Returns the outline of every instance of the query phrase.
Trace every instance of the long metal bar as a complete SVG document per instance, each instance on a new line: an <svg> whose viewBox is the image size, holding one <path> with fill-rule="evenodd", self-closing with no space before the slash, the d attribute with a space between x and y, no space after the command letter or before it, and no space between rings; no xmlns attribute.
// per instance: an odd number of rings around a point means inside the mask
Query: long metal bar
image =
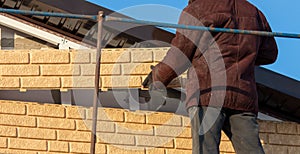
<svg viewBox="0 0 300 154"><path fill-rule="evenodd" d="M97 15L88 15L72 14L61 13L49 12L33 11L24 10L8 9L0 8L0 12L4 13L19 14L24 15L28 15L45 16L56 17L67 18L84 19L89 19L97 21Z"/></svg>
<svg viewBox="0 0 300 154"><path fill-rule="evenodd" d="M147 21L143 20L139 20L123 18L107 16L105 17L105 21L123 22L144 25L149 25L161 27L175 28L180 29L186 29L203 31L218 32L229 33L242 34L255 35L271 37L277 37L296 38L300 39L300 34L287 33L275 32L258 31L248 30L233 29L225 28L203 27L205 26L194 26L188 25L176 24L157 22Z"/></svg>
<svg viewBox="0 0 300 154"><path fill-rule="evenodd" d="M106 16L104 21L124 22L137 24L144 25L149 25L161 27L167 27L171 28L184 29L197 30L204 31L219 32L228 33L243 34L254 35L272 37L276 37L295 38L300 38L300 34L291 33L273 32L260 31L246 30L235 29L223 28L217 28L211 27L197 26L187 25L177 24L158 22L139 20L124 18L108 16ZM69 14L62 13L46 12L32 11L22 10L8 9L0 8L0 12L6 13L19 14L26 15L47 16L58 17L67 18L86 19L97 20L97 16L93 15L89 15Z"/></svg>
<svg viewBox="0 0 300 154"><path fill-rule="evenodd" d="M98 14L98 23L97 48L96 61L95 80L95 85L94 94L93 109L92 128L90 152L91 154L95 154L95 147L97 136L96 131L97 125L98 107L98 103L100 103L99 94L99 82L100 76L101 58L102 40L102 34L103 16L103 11L100 11Z"/></svg>

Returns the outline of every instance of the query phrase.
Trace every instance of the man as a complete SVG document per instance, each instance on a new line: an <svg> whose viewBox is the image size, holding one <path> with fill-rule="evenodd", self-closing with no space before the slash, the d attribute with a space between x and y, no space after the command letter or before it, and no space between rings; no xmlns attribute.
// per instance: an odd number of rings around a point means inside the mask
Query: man
<svg viewBox="0 0 300 154"><path fill-rule="evenodd" d="M157 65L153 69L144 83L144 87L150 85L150 89L159 90L164 89L172 80L188 68L188 77L186 85L186 106L190 116L191 120L193 143L193 154L212 154L219 153L219 148L221 133L222 129L232 142L236 153L241 154L247 153L256 154L264 153L259 137L258 130L258 124L256 120L258 109L258 101L254 73L254 69L256 65L260 65L271 64L276 60L278 52L276 43L273 37L263 37L252 35L221 33L213 33L178 29L175 37L172 41L172 46L163 60ZM245 0L191 0L188 5L183 11L178 24L201 26L213 27L249 30L272 31L264 15L255 7Z"/></svg>

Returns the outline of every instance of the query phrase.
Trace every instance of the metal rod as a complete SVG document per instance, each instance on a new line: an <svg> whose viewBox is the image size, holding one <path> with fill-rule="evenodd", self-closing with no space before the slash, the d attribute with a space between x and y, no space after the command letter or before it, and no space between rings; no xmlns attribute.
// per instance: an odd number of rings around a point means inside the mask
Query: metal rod
<svg viewBox="0 0 300 154"><path fill-rule="evenodd" d="M211 27L197 26L187 25L175 24L159 22L155 22L142 20L138 20L132 19L107 16L106 18L105 16L105 21L124 22L137 24L144 25L151 25L153 26L164 27L182 29L198 30L202 31L219 32L227 33L242 34L254 35L272 37L276 37L295 38L300 38L300 34L289 33L275 32L258 31L248 30L233 29L225 28L217 28ZM48 12L44 12L32 11L22 10L8 9L0 8L0 12L6 13L19 14L26 15L47 16L55 17L68 18L84 19L97 20L97 16L93 15L88 15L70 14L60 13Z"/></svg>
<svg viewBox="0 0 300 154"><path fill-rule="evenodd" d="M48 12L32 11L24 10L8 9L0 8L0 12L5 13L17 14L26 15L30 15L43 16L54 17L69 18L82 19L86 19L97 20L97 16L95 15L87 15L71 14L62 13Z"/></svg>
<svg viewBox="0 0 300 154"><path fill-rule="evenodd" d="M100 104L99 93L99 84L100 74L101 58L102 40L102 34L103 16L103 11L99 11L98 16L98 23L97 48L96 61L95 80L95 85L94 94L93 109L92 128L90 152L91 154L95 154L95 147L97 136L96 132L97 124L98 106L98 101Z"/></svg>
<svg viewBox="0 0 300 154"><path fill-rule="evenodd" d="M105 21L123 22L130 23L138 24L143 25L149 25L161 27L175 28L180 29L186 29L203 31L218 32L228 33L241 34L255 35L271 37L277 37L296 38L300 38L300 34L285 33L277 32L256 31L250 30L231 29L227 28L218 28L199 26L184 25L178 24L165 23L159 22L155 22L142 20L138 20L123 18L107 16L105 19Z"/></svg>

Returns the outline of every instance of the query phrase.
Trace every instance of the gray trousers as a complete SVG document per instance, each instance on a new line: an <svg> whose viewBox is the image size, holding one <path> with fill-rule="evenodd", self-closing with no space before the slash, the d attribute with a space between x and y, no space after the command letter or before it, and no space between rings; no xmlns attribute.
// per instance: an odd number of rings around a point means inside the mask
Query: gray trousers
<svg viewBox="0 0 300 154"><path fill-rule="evenodd" d="M259 136L258 124L256 120L256 114L249 112L243 112L234 110L224 109L212 107L190 107L188 110L191 120L193 147L193 154L218 154L221 137L221 131L222 129L230 139L237 154L265 154L261 144Z"/></svg>

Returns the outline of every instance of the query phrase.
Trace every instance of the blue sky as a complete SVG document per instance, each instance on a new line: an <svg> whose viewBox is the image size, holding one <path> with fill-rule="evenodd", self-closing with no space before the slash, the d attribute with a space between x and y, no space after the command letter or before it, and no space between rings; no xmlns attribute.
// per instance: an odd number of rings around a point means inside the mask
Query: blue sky
<svg viewBox="0 0 300 154"><path fill-rule="evenodd" d="M162 21L172 23L176 23L178 20L178 16L180 12L187 4L188 0L149 0L145 1L139 0L87 0L89 1L110 9L133 17L139 19L154 21ZM253 4L259 8L266 16L274 32L279 32L300 33L300 19L299 21L300 11L299 7L300 5L300 0L291 0L287 1L279 0L248 0ZM300 81L300 39L276 38L278 44L279 50L279 55L278 60L274 64L265 66L265 67L281 74L283 74L299 81Z"/></svg>

